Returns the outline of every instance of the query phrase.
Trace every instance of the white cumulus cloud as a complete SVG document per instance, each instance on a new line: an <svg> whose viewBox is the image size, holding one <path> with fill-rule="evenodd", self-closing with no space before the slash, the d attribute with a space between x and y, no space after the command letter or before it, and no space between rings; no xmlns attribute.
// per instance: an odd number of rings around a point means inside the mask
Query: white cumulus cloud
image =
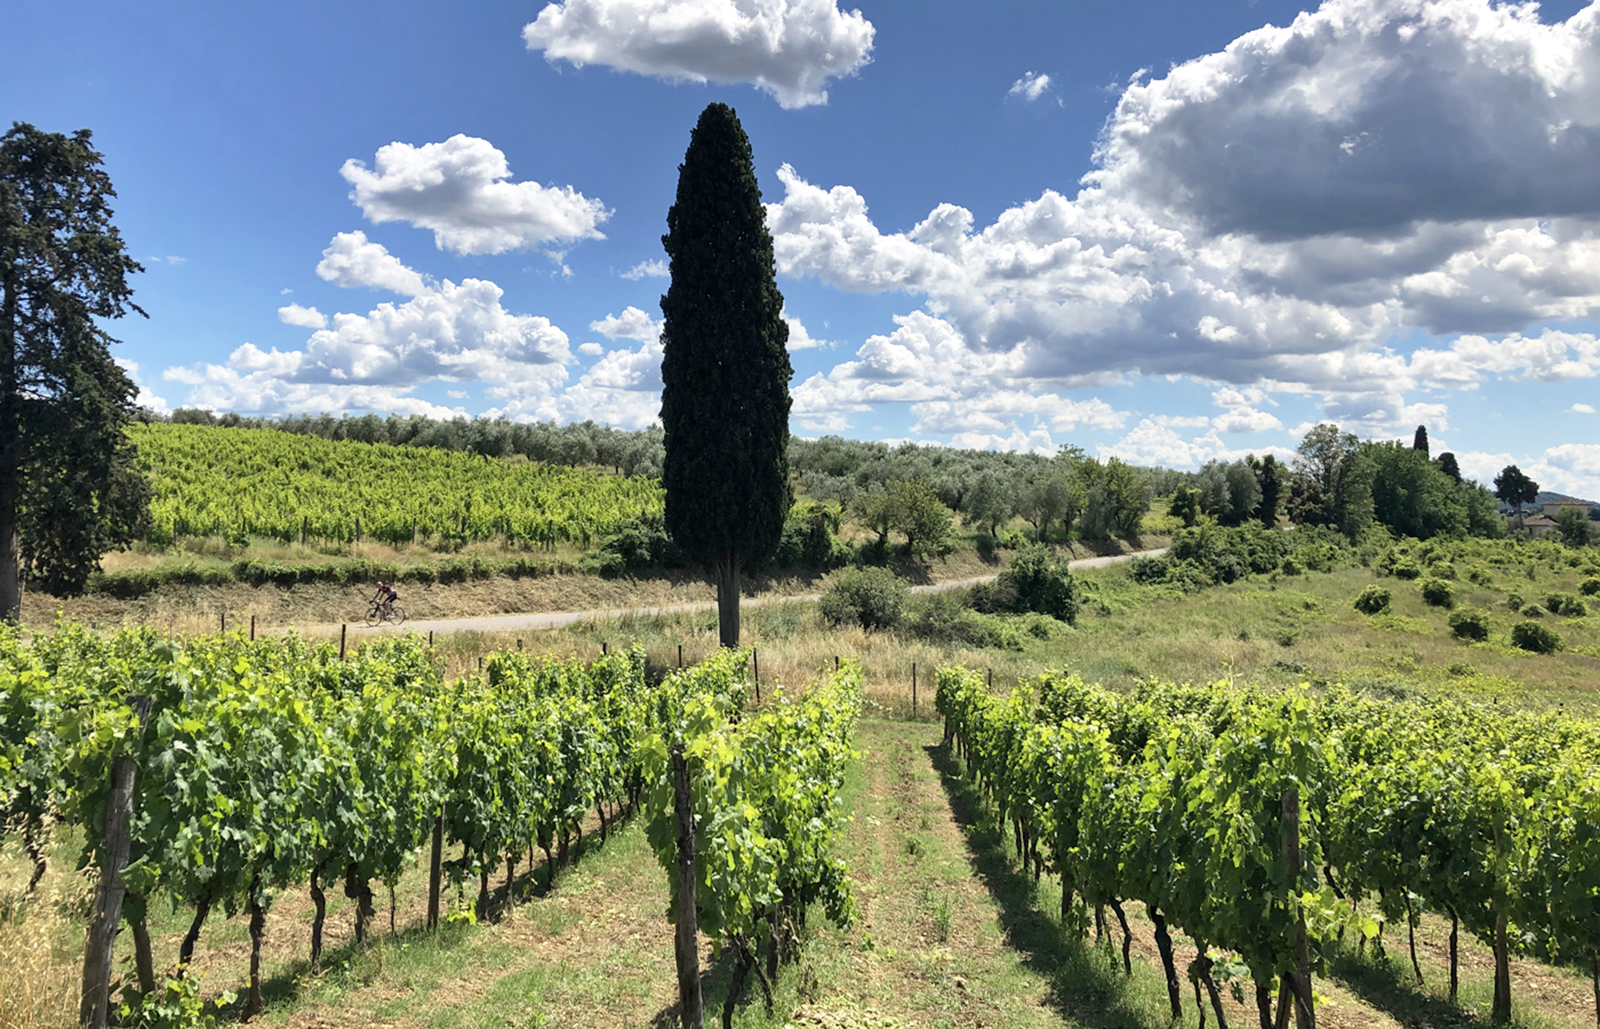
<svg viewBox="0 0 1600 1029"><path fill-rule="evenodd" d="M1572 405L1571 410L1576 413L1587 414L1596 414L1596 408L1592 405L1579 402Z"/></svg>
<svg viewBox="0 0 1600 1029"><path fill-rule="evenodd" d="M409 298L400 303L382 302L366 314L337 313L311 335L303 349L283 351L242 344L224 363L166 369L164 379L190 387L188 403L216 409L278 414L296 411L379 410L449 417L459 412L411 396L416 387L427 382L491 382L503 396L515 396L526 409L555 417L555 398L572 358L566 334L543 317L510 312L502 304L503 291L494 282L478 279L432 283L359 233L337 235L318 266L318 275L340 285L382 288ZM311 321L300 308L300 322Z"/></svg>
<svg viewBox="0 0 1600 1029"><path fill-rule="evenodd" d="M854 73L869 61L875 29L859 11L840 11L836 0L568 0L547 4L522 33L528 49L542 51L548 61L566 61L579 68L592 63L671 81L749 83L773 95L785 109L826 103L828 80Z"/></svg>
<svg viewBox="0 0 1600 1029"><path fill-rule="evenodd" d="M1142 373L1321 395L1324 412L1355 431L1444 423L1448 405L1410 392L1471 388L1492 377L1551 381L1592 376L1600 368L1593 337L1552 328L1524 337L1530 326L1600 315L1600 191L1592 155L1600 150L1600 7L1590 5L1564 21L1541 23L1535 6L1475 0L1330 0L1284 28L1265 27L1154 79L1135 77L1125 88L1096 152L1097 167L1071 196L1050 189L981 226L966 207L944 202L907 230L881 227L854 187L814 185L788 164L778 171L784 194L767 208L780 272L859 292L903 292L953 329L964 352L1002 366L1018 385L1038 391ZM1271 430L1277 417L1255 404L1230 407L1212 425L1220 433ZM1393 349L1418 330L1461 339L1404 354Z"/></svg>
<svg viewBox="0 0 1600 1029"><path fill-rule="evenodd" d="M333 239L316 268L317 276L343 288L372 288L414 297L430 292L430 286L421 274L407 267L380 244L369 241L363 232L338 233Z"/></svg>
<svg viewBox="0 0 1600 1029"><path fill-rule="evenodd" d="M671 273L666 261L657 259L641 262L621 273L621 277L634 281L638 281L647 277L667 277Z"/></svg>
<svg viewBox="0 0 1600 1029"><path fill-rule="evenodd" d="M279 320L285 324L304 328L317 329L325 328L327 324L327 318L314 307L307 307L297 304L291 304L278 308Z"/></svg>
<svg viewBox="0 0 1600 1029"><path fill-rule="evenodd" d="M1028 101L1036 101L1052 88L1052 81L1049 75L1028 71L1009 88L1008 95L1020 97Z"/></svg>
<svg viewBox="0 0 1600 1029"><path fill-rule="evenodd" d="M568 243L583 239L604 238L597 226L610 216L604 205L569 186L545 186L535 182L513 182L505 154L484 139L458 134L443 142L414 146L398 141L379 148L371 169L356 159L346 160L340 173L354 187L350 197L373 223L401 221L433 231L438 247L464 254L495 254L551 243Z"/></svg>

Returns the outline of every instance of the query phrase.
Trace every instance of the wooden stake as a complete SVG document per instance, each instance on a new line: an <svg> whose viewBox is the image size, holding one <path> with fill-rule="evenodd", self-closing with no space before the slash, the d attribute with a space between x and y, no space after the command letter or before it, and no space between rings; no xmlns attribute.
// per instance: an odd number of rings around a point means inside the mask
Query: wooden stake
<svg viewBox="0 0 1600 1029"><path fill-rule="evenodd" d="M608 642L602 641L602 655L608 655L609 651L609 647Z"/></svg>
<svg viewBox="0 0 1600 1029"><path fill-rule="evenodd" d="M757 704L761 702L761 698L758 650L752 647L752 658L754 670L755 692Z"/></svg>
<svg viewBox="0 0 1600 1029"><path fill-rule="evenodd" d="M345 660L346 652L347 624L341 624L341 628L339 654L339 658L341 661Z"/></svg>
<svg viewBox="0 0 1600 1029"><path fill-rule="evenodd" d="M675 930L675 955L680 997L680 1029L703 1029L704 1018L700 979L696 894L697 885L694 816L687 765L682 749L678 747L671 752L677 832L677 916Z"/></svg>
<svg viewBox="0 0 1600 1029"><path fill-rule="evenodd" d="M441 803L433 831L430 862L427 919L427 929L437 929L439 922L444 816L444 809Z"/></svg>
<svg viewBox="0 0 1600 1029"><path fill-rule="evenodd" d="M256 616L252 613L250 621L249 639L253 642L256 638Z"/></svg>
<svg viewBox="0 0 1600 1029"><path fill-rule="evenodd" d="M917 665L913 661L912 668L912 707L913 721L917 716L917 694L918 690L917 675Z"/></svg>
<svg viewBox="0 0 1600 1029"><path fill-rule="evenodd" d="M89 1029L103 1029L110 1024L110 980L113 969L113 951L127 889L122 873L128 861L131 843L129 827L133 813L137 763L130 754L122 754L113 761L111 789L105 815L103 862L87 934L80 1007L80 1024ZM150 711L150 698L135 697L131 705L137 717L141 737Z"/></svg>
<svg viewBox="0 0 1600 1029"><path fill-rule="evenodd" d="M681 669L683 666L683 648L681 642L678 646L678 662L677 666Z"/></svg>

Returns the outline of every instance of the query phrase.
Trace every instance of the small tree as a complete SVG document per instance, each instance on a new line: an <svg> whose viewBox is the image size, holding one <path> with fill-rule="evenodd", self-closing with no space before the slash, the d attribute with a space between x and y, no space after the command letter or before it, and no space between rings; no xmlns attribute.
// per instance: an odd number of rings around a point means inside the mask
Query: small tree
<svg viewBox="0 0 1600 1029"><path fill-rule="evenodd" d="M1063 475L1051 473L1036 478L1027 484L1023 490L1018 508L1022 517L1035 527L1037 539L1042 542L1046 539L1050 525L1059 520L1069 524L1075 514L1070 484Z"/></svg>
<svg viewBox="0 0 1600 1029"><path fill-rule="evenodd" d="M1268 454L1258 460L1252 455L1248 460L1256 476L1260 493L1260 500L1254 512L1254 517L1264 525L1273 526L1276 522L1283 491L1284 470L1274 455Z"/></svg>
<svg viewBox="0 0 1600 1029"><path fill-rule="evenodd" d="M939 551L944 547L951 530L951 513L930 485L919 479L910 479L898 484L892 492L893 527L905 536L908 552L914 555Z"/></svg>
<svg viewBox="0 0 1600 1029"><path fill-rule="evenodd" d="M1412 449L1419 452L1425 457L1429 456L1429 441L1427 431L1425 426L1419 425L1415 432L1412 447Z"/></svg>
<svg viewBox="0 0 1600 1029"><path fill-rule="evenodd" d="M1452 452L1444 452L1435 460L1439 470L1458 484L1462 482L1462 476L1456 455Z"/></svg>
<svg viewBox="0 0 1600 1029"><path fill-rule="evenodd" d="M1181 487L1174 492L1169 500L1169 514L1180 519L1184 527L1193 528L1197 523L1200 512L1200 491L1192 487Z"/></svg>
<svg viewBox="0 0 1600 1029"><path fill-rule="evenodd" d="M1495 496L1503 502L1514 506L1520 516L1524 504L1536 501L1539 490L1538 484L1519 469L1517 465L1513 464L1505 467L1494 479Z"/></svg>
<svg viewBox="0 0 1600 1029"><path fill-rule="evenodd" d="M139 531L147 507L148 485L134 467L134 449L123 430L135 413L136 387L109 354L110 336L98 322L137 311L126 276L143 269L127 255L108 202L116 195L87 129L65 137L18 122L0 140L0 621L20 617L20 572L24 563L32 578L58 594L80 592L104 551L128 545Z"/></svg>
<svg viewBox="0 0 1600 1029"><path fill-rule="evenodd" d="M782 297L776 286L774 256L748 139L731 107L714 102L702 112L685 155L663 245L670 259L670 286L663 297L662 422L665 433L665 521L679 547L713 567L717 584L720 640L725 647L738 645L741 568L771 556L778 544L793 500L787 465L790 366Z"/></svg>
<svg viewBox="0 0 1600 1029"><path fill-rule="evenodd" d="M964 516L972 524L987 527L992 538L997 535L999 525L1009 520L1015 511L1016 493L1009 480L992 471L985 471L978 476L963 499Z"/></svg>
<svg viewBox="0 0 1600 1029"><path fill-rule="evenodd" d="M1588 545L1591 537L1590 520L1586 512L1575 506L1568 506L1559 510L1554 520L1564 543L1570 547L1582 547Z"/></svg>
<svg viewBox="0 0 1600 1029"><path fill-rule="evenodd" d="M1289 500L1289 514L1296 523L1329 525L1352 539L1371 522L1373 515L1372 483L1374 469L1360 451L1360 444L1354 434L1342 432L1332 423L1322 423L1309 430L1299 446Z"/></svg>

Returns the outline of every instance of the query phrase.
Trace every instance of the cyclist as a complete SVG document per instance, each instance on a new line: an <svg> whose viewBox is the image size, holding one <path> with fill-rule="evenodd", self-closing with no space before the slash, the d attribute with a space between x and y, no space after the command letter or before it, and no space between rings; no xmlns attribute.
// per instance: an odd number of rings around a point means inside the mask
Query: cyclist
<svg viewBox="0 0 1600 1029"><path fill-rule="evenodd" d="M379 580L376 584L376 592L371 601L378 605L385 615L391 615L393 611L393 605L398 599L398 593L393 586Z"/></svg>

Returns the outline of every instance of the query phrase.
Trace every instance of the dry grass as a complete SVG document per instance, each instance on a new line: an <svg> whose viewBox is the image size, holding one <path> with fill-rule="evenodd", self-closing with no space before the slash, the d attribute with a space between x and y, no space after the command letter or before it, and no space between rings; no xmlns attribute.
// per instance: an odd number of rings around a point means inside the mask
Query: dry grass
<svg viewBox="0 0 1600 1029"><path fill-rule="evenodd" d="M8 872L20 872L0 877L0 1029L63 1029L76 1025L82 963L82 924L89 905L89 883L79 876L55 871L45 877L31 897L24 894L27 877L23 862L9 850L4 856Z"/></svg>

